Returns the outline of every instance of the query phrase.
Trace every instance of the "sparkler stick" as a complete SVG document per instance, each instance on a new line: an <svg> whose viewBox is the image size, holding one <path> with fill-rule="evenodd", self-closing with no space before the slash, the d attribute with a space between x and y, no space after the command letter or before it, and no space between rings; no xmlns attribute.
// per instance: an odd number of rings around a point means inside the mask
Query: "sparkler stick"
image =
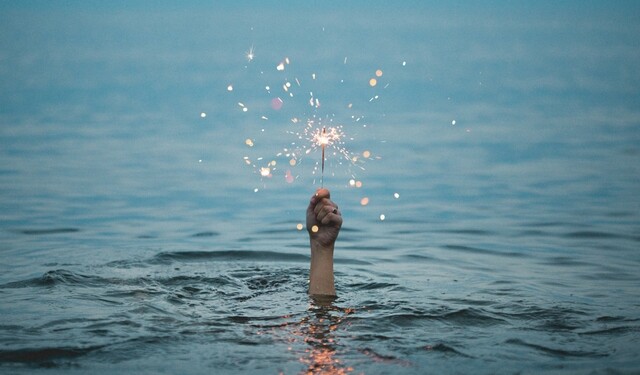
<svg viewBox="0 0 640 375"><path fill-rule="evenodd" d="M322 134L322 140L321 144L322 150L321 174L321 187L323 188L324 173L325 155L325 146L328 140L327 141L326 134L326 129L327 128L323 127Z"/></svg>

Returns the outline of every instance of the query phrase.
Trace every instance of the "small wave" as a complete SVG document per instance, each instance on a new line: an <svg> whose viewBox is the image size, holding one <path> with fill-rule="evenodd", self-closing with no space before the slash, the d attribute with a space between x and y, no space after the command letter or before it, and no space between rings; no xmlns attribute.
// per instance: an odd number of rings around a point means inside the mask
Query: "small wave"
<svg viewBox="0 0 640 375"><path fill-rule="evenodd" d="M212 231L205 231L203 232L199 232L192 235L191 237L210 237L219 236L220 234L220 233Z"/></svg>
<svg viewBox="0 0 640 375"><path fill-rule="evenodd" d="M401 326L411 326L417 321L439 321L444 323L465 326L490 326L504 323L505 320L490 315L480 309L466 308L454 311L449 311L438 313L427 313L418 311L409 313L392 314L386 317L393 324Z"/></svg>
<svg viewBox="0 0 640 375"><path fill-rule="evenodd" d="M449 229L445 230L438 230L434 232L441 233L456 234L463 235L484 236L495 235L495 233L490 231L477 229Z"/></svg>
<svg viewBox="0 0 640 375"><path fill-rule="evenodd" d="M503 319L491 316L486 312L484 310L471 308L465 308L460 310L454 311L444 314L441 318L441 320L449 323L454 323L462 325L488 326L505 323Z"/></svg>
<svg viewBox="0 0 640 375"><path fill-rule="evenodd" d="M537 351L550 356L563 358L566 357L606 357L608 354L596 352L575 350L561 349L553 348L538 344L529 343L519 339L508 339L504 343L521 346L533 349Z"/></svg>
<svg viewBox="0 0 640 375"><path fill-rule="evenodd" d="M100 286L110 283L99 277L84 275L63 269L54 270L48 271L38 278L33 278L4 284L0 285L0 289L21 288L51 286L59 284L93 286Z"/></svg>
<svg viewBox="0 0 640 375"><path fill-rule="evenodd" d="M460 351L459 351L452 347L441 343L432 346L431 345L427 345L423 347L424 350L444 353L446 354L464 356L462 357L470 358L474 358L470 356Z"/></svg>
<svg viewBox="0 0 640 375"><path fill-rule="evenodd" d="M392 283L374 282L370 282L368 283L357 283L349 284L347 288L351 288L359 290L365 290L386 289L393 289L399 285L397 284Z"/></svg>
<svg viewBox="0 0 640 375"><path fill-rule="evenodd" d="M520 257L525 257L525 254L521 253L513 252L504 252L493 250L479 248L461 245L444 245L443 247L446 249L460 251L469 253L480 254L492 255L497 256Z"/></svg>
<svg viewBox="0 0 640 375"><path fill-rule="evenodd" d="M405 360L402 360L392 355L387 355L381 354L377 352L370 348L364 348L359 350L362 353L370 358L375 362L388 363L392 363L399 364L403 366L409 366L411 363Z"/></svg>
<svg viewBox="0 0 640 375"><path fill-rule="evenodd" d="M613 327L604 329L587 331L585 332L581 332L580 335L584 335L588 336L595 335L614 335L616 336L628 333L635 333L640 332L640 327L626 326L619 326L617 327Z"/></svg>
<svg viewBox="0 0 640 375"><path fill-rule="evenodd" d="M374 251L390 251L391 249L390 247L384 246L373 246L353 245L345 245L347 246L342 246L343 249L348 250L355 250Z"/></svg>
<svg viewBox="0 0 640 375"><path fill-rule="evenodd" d="M546 265L557 266L588 266L592 263L581 261L574 257L560 256L554 256L549 258L548 258L541 261L540 264Z"/></svg>
<svg viewBox="0 0 640 375"><path fill-rule="evenodd" d="M398 258L403 259L404 259L410 262L425 262L436 261L439 259L429 256L422 255L416 254L405 254Z"/></svg>
<svg viewBox="0 0 640 375"><path fill-rule="evenodd" d="M628 238L628 236L613 233L597 231L576 231L570 232L563 235L568 238L583 239L601 239L624 238Z"/></svg>
<svg viewBox="0 0 640 375"><path fill-rule="evenodd" d="M17 232L22 234L29 235L47 235L54 234L73 233L81 231L76 228L51 228L49 229L28 229L18 230Z"/></svg>
<svg viewBox="0 0 640 375"><path fill-rule="evenodd" d="M147 262L154 264L169 264L178 261L184 262L195 261L267 261L290 262L309 262L309 256L292 253L285 253L266 251L230 250L226 251L194 251L172 252L162 252L157 254Z"/></svg>
<svg viewBox="0 0 640 375"><path fill-rule="evenodd" d="M93 346L95 347L79 348L68 347L52 348L29 348L14 350L0 350L0 363L20 363L31 364L43 367L58 367L59 365L58 361L60 360L76 358L87 354L91 352L102 348L104 346Z"/></svg>

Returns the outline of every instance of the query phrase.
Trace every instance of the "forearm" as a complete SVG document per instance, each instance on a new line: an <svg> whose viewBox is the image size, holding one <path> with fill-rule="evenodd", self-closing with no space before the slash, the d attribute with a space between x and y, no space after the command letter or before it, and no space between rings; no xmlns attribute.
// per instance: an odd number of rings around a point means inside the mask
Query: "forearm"
<svg viewBox="0 0 640 375"><path fill-rule="evenodd" d="M336 295L334 283L333 260L334 244L327 246L322 245L311 239L311 255L309 291L309 295Z"/></svg>

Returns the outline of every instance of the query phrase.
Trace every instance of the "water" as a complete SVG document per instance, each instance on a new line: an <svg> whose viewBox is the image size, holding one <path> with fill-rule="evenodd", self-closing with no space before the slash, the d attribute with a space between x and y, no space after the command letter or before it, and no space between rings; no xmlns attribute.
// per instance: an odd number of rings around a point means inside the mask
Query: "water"
<svg viewBox="0 0 640 375"><path fill-rule="evenodd" d="M355 2L345 8L295 5L280 8L251 3L235 6L109 3L56 4L27 2L0 5L0 373L51 373L298 373L308 371L360 373L633 373L639 371L640 325L640 254L640 81L637 3L572 2L529 5L489 2L472 6L407 3L397 8ZM285 55L291 58L290 72L318 73L317 87L338 120L349 116L343 101L357 101L370 129L344 126L360 134L352 148L366 147L382 159L370 162L357 175L364 187L352 189L336 164L324 179L346 220L336 248L337 301L324 304L307 298L308 242L305 231L296 231L315 186L308 172L292 185L277 177L263 181L242 161L247 153L287 146L282 126L302 105L270 111L262 85ZM383 69L389 87L373 89L365 84L376 69ZM253 44L256 58L249 64L243 55ZM244 145L247 136L257 139L255 150ZM247 101L248 113L237 108L239 99ZM310 158L299 170L308 171L315 165ZM375 90L381 99L365 104Z"/></svg>

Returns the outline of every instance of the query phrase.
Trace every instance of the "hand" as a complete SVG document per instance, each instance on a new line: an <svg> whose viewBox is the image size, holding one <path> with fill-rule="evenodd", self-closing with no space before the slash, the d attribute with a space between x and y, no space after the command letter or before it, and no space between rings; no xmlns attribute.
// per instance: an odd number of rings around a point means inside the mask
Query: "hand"
<svg viewBox="0 0 640 375"><path fill-rule="evenodd" d="M310 203L307 209L306 218L306 223L312 244L314 243L324 248L330 247L333 248L343 222L338 206L330 200L330 192L326 189L318 189L316 193L311 198ZM317 228L317 232L313 230Z"/></svg>

